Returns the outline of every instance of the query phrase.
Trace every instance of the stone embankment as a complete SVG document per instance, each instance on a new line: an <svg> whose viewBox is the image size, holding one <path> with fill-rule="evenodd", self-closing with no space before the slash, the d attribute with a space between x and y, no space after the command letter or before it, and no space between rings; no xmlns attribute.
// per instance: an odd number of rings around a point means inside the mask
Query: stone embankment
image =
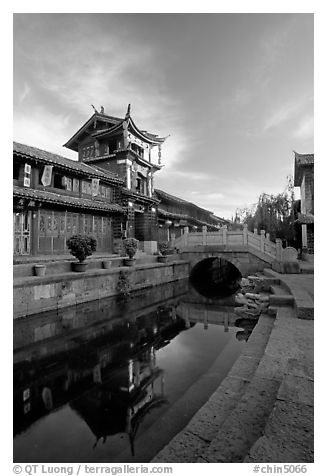
<svg viewBox="0 0 327 476"><path fill-rule="evenodd" d="M31 266L22 265L22 270L16 270L16 277L14 278L13 309L14 319L46 311L57 310L67 307L120 294L119 285L123 272L123 277L128 286L128 292L135 291L178 280L189 278L189 265L186 261L176 260L173 254L165 264L159 263L153 261L156 257L149 257L153 260L147 263L145 259L136 260L136 264L131 267L123 266L121 257L115 261L109 269L102 268L102 260L89 260L89 270L83 273L75 273L70 270L71 262L67 261L47 263L47 273L41 277L31 275Z"/></svg>
<svg viewBox="0 0 327 476"><path fill-rule="evenodd" d="M235 462L288 462L305 463L313 461L313 321L298 314L298 296L288 295L288 289L294 289L295 285L307 290L307 295L310 296L312 276L282 275L265 270L265 276L243 281L242 293L238 295L237 304L244 318L252 313L257 315L249 317L259 319L242 354L235 363L228 375L208 401L194 416L184 430L175 436L172 441L159 452L152 462L196 462L200 463ZM313 315L313 302L307 299L306 308ZM264 296L268 288L273 294L269 295L268 307Z"/></svg>

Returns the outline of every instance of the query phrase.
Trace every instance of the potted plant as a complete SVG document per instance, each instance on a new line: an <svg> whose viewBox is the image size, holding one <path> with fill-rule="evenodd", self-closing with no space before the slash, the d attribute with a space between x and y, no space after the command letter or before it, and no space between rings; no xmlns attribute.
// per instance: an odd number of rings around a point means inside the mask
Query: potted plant
<svg viewBox="0 0 327 476"><path fill-rule="evenodd" d="M168 251L169 249L168 242L159 242L158 245L159 254L158 257L158 262L165 263L167 262L168 258Z"/></svg>
<svg viewBox="0 0 327 476"><path fill-rule="evenodd" d="M139 241L134 238L126 238L123 242L125 252L128 257L124 259L124 265L127 266L133 266L135 261L134 257L137 251L138 247L138 242Z"/></svg>
<svg viewBox="0 0 327 476"><path fill-rule="evenodd" d="M87 264L84 260L93 253L96 249L97 244L96 239L91 236L85 235L77 234L70 237L66 242L68 248L71 254L78 259L78 262L73 262L72 267L73 271L82 272L86 270Z"/></svg>
<svg viewBox="0 0 327 476"><path fill-rule="evenodd" d="M46 267L44 264L35 264L34 267L34 271L36 276L43 276L45 275Z"/></svg>

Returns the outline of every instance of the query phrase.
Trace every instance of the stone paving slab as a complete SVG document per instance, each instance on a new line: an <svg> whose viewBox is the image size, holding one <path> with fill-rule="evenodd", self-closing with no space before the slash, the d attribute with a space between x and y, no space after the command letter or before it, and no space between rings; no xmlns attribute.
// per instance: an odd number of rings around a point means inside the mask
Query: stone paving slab
<svg viewBox="0 0 327 476"><path fill-rule="evenodd" d="M314 406L314 385L313 380L306 378L301 377L287 374L283 380L278 393L277 398L279 400Z"/></svg>
<svg viewBox="0 0 327 476"><path fill-rule="evenodd" d="M279 386L279 382L255 376L235 409L225 421L223 426L202 457L209 462L242 462L245 454L249 451L251 447L262 434L267 419L275 402L277 393Z"/></svg>

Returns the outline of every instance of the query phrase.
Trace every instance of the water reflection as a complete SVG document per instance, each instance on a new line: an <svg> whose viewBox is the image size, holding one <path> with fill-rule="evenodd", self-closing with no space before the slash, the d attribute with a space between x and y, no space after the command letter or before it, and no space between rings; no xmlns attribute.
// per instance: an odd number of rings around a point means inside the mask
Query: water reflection
<svg viewBox="0 0 327 476"><path fill-rule="evenodd" d="M144 433L155 439L158 430L152 426L170 411L174 402L183 396L192 383L205 372L228 345L232 347L232 361L223 363L222 379L240 352L240 332L251 332L232 311L232 307L200 297L189 288L185 280L136 294L123 305L112 299L96 302L55 313L47 313L15 321L14 329L15 352L14 357L14 461L73 461L74 446L85 449L85 461L99 460L103 457L98 444L106 448L106 461L115 461L123 451L122 444L114 439L114 434L127 439L132 462L135 454L135 441L142 425ZM65 429L57 429L61 416L66 414L67 428L70 424L76 441L65 442ZM58 447L55 454L47 445L46 450L42 449L42 442L52 431L55 435ZM77 430L76 417L84 423L93 436L91 446L85 430ZM105 445L110 439L110 455ZM87 451L94 450L93 456Z"/></svg>

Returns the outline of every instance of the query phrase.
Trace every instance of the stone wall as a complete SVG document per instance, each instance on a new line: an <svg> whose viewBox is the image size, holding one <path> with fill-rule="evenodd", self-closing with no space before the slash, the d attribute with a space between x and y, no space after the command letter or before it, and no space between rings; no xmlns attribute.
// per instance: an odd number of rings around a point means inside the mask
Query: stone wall
<svg viewBox="0 0 327 476"><path fill-rule="evenodd" d="M271 267L271 263L264 256L260 257L246 251L229 251L220 252L214 249L214 246L198 246L196 252L195 250L186 252L181 252L180 255L183 260L189 261L191 270L197 263L206 258L213 257L219 257L233 264L240 272L244 277L263 270L264 268ZM262 255L258 251L258 255Z"/></svg>
<svg viewBox="0 0 327 476"><path fill-rule="evenodd" d="M189 265L186 261L174 260L165 264L157 263L149 263L132 267L119 267L111 269L96 269L81 273L75 273L71 272L41 277L28 277L16 279L14 283L13 310L14 318L22 317L45 311L59 309L81 303L117 295L116 287L121 270L125 273L128 279L130 291L146 288L181 279L189 278Z"/></svg>

